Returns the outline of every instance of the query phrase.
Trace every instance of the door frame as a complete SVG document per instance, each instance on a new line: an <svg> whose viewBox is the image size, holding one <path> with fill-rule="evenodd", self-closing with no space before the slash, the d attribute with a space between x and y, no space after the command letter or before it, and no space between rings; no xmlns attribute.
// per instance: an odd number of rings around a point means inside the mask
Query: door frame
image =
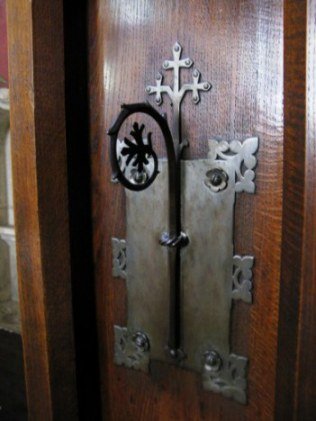
<svg viewBox="0 0 316 421"><path fill-rule="evenodd" d="M68 195L68 184L65 117L63 6L62 0L50 1L39 0L35 2L7 0L7 16L9 60L10 99L11 109L12 161L14 192L17 256L24 362L29 420L77 419L78 411L71 283Z"/></svg>

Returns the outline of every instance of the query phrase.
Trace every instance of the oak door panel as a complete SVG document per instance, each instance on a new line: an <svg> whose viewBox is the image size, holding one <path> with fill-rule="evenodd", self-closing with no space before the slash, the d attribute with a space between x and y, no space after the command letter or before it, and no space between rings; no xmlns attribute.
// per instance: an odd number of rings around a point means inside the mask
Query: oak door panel
<svg viewBox="0 0 316 421"><path fill-rule="evenodd" d="M282 64L283 48L283 5L281 1L229 0L193 1L99 1L90 2L89 21L89 89L91 122L90 131L90 145L92 170L93 231L101 385L104 419L123 420L161 420L272 419L274 414L280 268L282 189L283 120L282 96L283 84ZM252 306L240 303L233 308L232 347L234 352L249 357L248 395L250 404L242 406L221 396L203 391L199 375L157 362L151 363L151 374L147 375L113 365L113 324L126 324L126 292L124 280L112 278L111 236L125 238L125 205L123 188L112 183L108 152L109 141L106 130L119 112L121 103L139 102L146 99L145 86L152 83L164 59L171 57L171 49L176 39L183 46L183 54L192 57L205 79L213 85L210 93L202 94L200 104L196 107L187 99L183 106L183 137L190 139L190 148L186 151L185 158L199 158L207 155L207 139L211 137L226 140L242 140L250 136L258 136L260 140L256 181L257 192L254 196L240 195L237 202L235 222L235 244L237 254L255 254L254 283L254 302ZM171 113L167 100L161 110ZM163 146L159 145L158 151L163 156Z"/></svg>

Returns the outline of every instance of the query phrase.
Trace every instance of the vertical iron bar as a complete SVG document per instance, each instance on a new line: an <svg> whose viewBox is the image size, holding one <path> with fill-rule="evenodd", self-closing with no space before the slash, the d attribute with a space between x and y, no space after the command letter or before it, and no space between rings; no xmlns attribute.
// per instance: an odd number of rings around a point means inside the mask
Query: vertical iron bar
<svg viewBox="0 0 316 421"><path fill-rule="evenodd" d="M181 319L181 241L175 248L170 250L173 255L172 262L169 257L170 273L170 299L169 322L169 352L172 357L176 359L181 359L182 352L181 347L182 326ZM175 177L175 183L173 191L169 193L169 200L171 200L170 194L174 194L175 208L175 222L176 228L175 233L170 231L170 237L174 236L180 238L182 229L181 218L181 164L180 160L181 142L181 113L180 111L182 98L178 95L180 83L180 77L179 66L174 66L174 94L173 103L173 136L176 152Z"/></svg>

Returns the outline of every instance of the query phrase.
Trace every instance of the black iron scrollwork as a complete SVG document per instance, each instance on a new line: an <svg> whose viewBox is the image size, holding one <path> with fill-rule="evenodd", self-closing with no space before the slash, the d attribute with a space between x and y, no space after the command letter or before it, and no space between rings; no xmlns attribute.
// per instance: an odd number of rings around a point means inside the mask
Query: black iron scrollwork
<svg viewBox="0 0 316 421"><path fill-rule="evenodd" d="M169 177L173 178L176 156L171 133L168 125L166 119L147 103L140 103L136 104L122 105L122 110L117 119L108 132L111 138L111 161L113 176L116 179L127 188L131 190L138 191L146 189L155 179L158 174L158 161L157 156L152 146L152 135L150 131L145 142L143 135L144 125L139 126L136 121L133 125L133 129L130 133L136 142L124 137L124 145L121 149L120 154L118 154L118 135L121 127L126 119L131 115L137 113L143 113L152 117L161 129L165 142L167 151L169 166ZM125 167L130 164L134 169L128 178L124 167L122 169L120 160L122 156L126 158ZM148 166L150 159L153 163L153 168L148 171Z"/></svg>
<svg viewBox="0 0 316 421"><path fill-rule="evenodd" d="M135 168L135 172L131 173L131 177L127 177L126 172L121 168L120 157L118 153L118 135L124 121L134 113L143 113L152 117L160 128L164 138L168 159L169 210L169 233L163 233L161 239L161 245L169 247L170 259L169 271L170 275L170 286L169 345L169 353L172 358L180 360L184 355L180 345L181 331L180 308L180 249L188 243L188 239L181 229L181 206L180 157L175 148L173 139L166 118L158 112L148 103L141 103L137 104L122 105L122 110L117 119L108 132L111 139L111 160L113 176L124 186L130 190L139 191L146 189L154 181L158 174L158 160L152 146L151 132L149 133L145 144L143 137L144 124L140 126L135 122L130 135L135 139L135 143L125 137L124 141L125 145L121 150L120 154L126 158L125 166L130 164ZM151 158L154 162L153 170L148 174L145 169Z"/></svg>
<svg viewBox="0 0 316 421"><path fill-rule="evenodd" d="M151 136L152 132L148 133L148 145L144 144L143 135L142 136L145 126L142 124L140 128L137 122L132 125L134 130L129 133L135 138L136 144L132 142L127 138L125 136L124 141L127 146L124 147L121 152L123 156L127 156L128 157L126 162L127 166L135 156L135 160L132 166L137 166L138 171L140 172L144 170L144 165L149 163L147 156L151 156L155 154L152 148Z"/></svg>
<svg viewBox="0 0 316 421"><path fill-rule="evenodd" d="M136 121L133 125L133 129L129 134L134 138L135 142L131 141L125 136L124 141L125 146L120 151L121 155L126 158L125 164L126 169L130 163L133 168L131 171L130 181L135 184L144 184L147 179L158 173L158 163L157 156L152 147L152 143L151 138L152 134L150 131L147 136L147 143L144 142L143 133L145 127L143 123L139 128L139 124ZM150 163L150 160L153 160L154 167L151 174L147 169Z"/></svg>

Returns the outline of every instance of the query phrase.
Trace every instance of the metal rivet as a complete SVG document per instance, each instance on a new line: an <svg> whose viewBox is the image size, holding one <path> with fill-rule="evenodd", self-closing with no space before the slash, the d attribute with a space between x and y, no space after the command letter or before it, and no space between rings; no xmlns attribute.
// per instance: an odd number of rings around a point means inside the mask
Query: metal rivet
<svg viewBox="0 0 316 421"><path fill-rule="evenodd" d="M218 372L221 368L222 364L222 360L220 356L216 351L212 350L213 351L207 351L204 355L204 369L207 371Z"/></svg>
<svg viewBox="0 0 316 421"><path fill-rule="evenodd" d="M203 89L207 89L205 90L209 89L209 84L208 83L204 83L203 87L205 88Z"/></svg>
<svg viewBox="0 0 316 421"><path fill-rule="evenodd" d="M138 185L140 184L144 184L148 179L148 175L145 170L140 172L135 169L132 170L131 171L131 177L130 179L131 183Z"/></svg>
<svg viewBox="0 0 316 421"><path fill-rule="evenodd" d="M191 60L190 59L186 59L188 60L185 60L185 63L188 67L191 63Z"/></svg>
<svg viewBox="0 0 316 421"><path fill-rule="evenodd" d="M178 52L180 48L178 44L176 44L174 48L174 51Z"/></svg>
<svg viewBox="0 0 316 421"><path fill-rule="evenodd" d="M215 186L219 186L221 184L222 180L222 175L216 172L217 173L212 174L211 181L210 179L211 183Z"/></svg>
<svg viewBox="0 0 316 421"><path fill-rule="evenodd" d="M213 169L209 171L206 173L206 177L207 177L205 181L206 186L210 188L212 191L217 192L221 191L225 189L226 189L228 181L228 175L225 171L220 168L213 168Z"/></svg>
<svg viewBox="0 0 316 421"><path fill-rule="evenodd" d="M173 349L170 349L169 352L171 358L175 359L177 356L177 350Z"/></svg>
<svg viewBox="0 0 316 421"><path fill-rule="evenodd" d="M133 340L135 344L140 350L144 352L148 351L150 346L148 337L147 336L147 335L141 332L136 332L134 336L133 335Z"/></svg>
<svg viewBox="0 0 316 421"><path fill-rule="evenodd" d="M149 93L151 92L151 88L149 87L150 86L146 87L146 92Z"/></svg>
<svg viewBox="0 0 316 421"><path fill-rule="evenodd" d="M197 71L196 68L193 72L193 76L196 77L199 75L198 69Z"/></svg>
<svg viewBox="0 0 316 421"><path fill-rule="evenodd" d="M169 66L169 62L167 61L166 60L163 64L163 65L165 68Z"/></svg>

